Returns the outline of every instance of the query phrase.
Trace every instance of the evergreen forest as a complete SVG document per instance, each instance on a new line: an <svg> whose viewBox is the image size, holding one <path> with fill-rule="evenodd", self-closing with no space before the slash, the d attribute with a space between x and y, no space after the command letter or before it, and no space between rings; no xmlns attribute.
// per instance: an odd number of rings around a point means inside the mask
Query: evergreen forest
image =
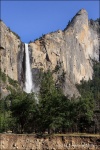
<svg viewBox="0 0 100 150"><path fill-rule="evenodd" d="M93 78L92 80L86 81L82 80L81 83L76 85L77 89L78 89L81 96L77 98L73 97L70 100L68 96L64 96L62 89L59 87L57 88L53 79L53 74L54 73L49 70L46 72L42 72L41 75L40 91L38 95L34 93L27 94L20 89L17 82L8 77L3 73L0 70L0 77L2 82L6 82L6 78L7 78L8 82L13 86L7 86L10 92L10 94L0 100L0 132L6 132L10 130L14 133L34 133L42 135L42 134L46 133L50 134L55 133L69 133L77 132L96 133L100 133L100 118L99 120L100 112L100 62L94 62L94 69Z"/></svg>

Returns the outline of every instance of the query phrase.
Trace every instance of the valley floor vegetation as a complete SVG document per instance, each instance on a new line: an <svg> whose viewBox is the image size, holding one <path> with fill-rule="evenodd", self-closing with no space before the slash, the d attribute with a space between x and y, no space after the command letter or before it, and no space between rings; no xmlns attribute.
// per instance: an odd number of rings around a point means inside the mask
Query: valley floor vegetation
<svg viewBox="0 0 100 150"><path fill-rule="evenodd" d="M76 85L81 95L81 97L77 98L72 97L74 98L69 99L69 98L63 95L63 93L61 89L56 87L53 79L52 72L48 71L42 74L41 78L42 78L40 86L40 92L37 96L38 96L38 102L36 96L34 93L32 93L28 94L19 89L16 82L15 83L12 79L8 78L8 81L11 82L12 86L16 87L16 89L14 88L8 87L9 91L10 89L10 94L6 97L0 100L0 131L1 133L10 130L14 133L35 133L42 134L46 132L50 134L51 133L66 133L71 132L69 133L77 132L98 133L100 133L100 129L97 125L99 121L96 122L96 121L95 117L100 115L100 63L98 62L94 62L94 70L93 79L88 81L87 82L82 80L80 85ZM6 78L4 74L0 72L1 76L1 80L6 80Z"/></svg>

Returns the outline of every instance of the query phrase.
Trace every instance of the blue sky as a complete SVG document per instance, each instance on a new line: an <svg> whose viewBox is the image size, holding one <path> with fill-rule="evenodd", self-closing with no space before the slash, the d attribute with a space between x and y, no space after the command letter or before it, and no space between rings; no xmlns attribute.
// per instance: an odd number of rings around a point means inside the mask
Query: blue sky
<svg viewBox="0 0 100 150"><path fill-rule="evenodd" d="M69 20L73 19L72 18L77 12L78 11L83 8L87 10L89 17L95 20L95 19L99 18L99 0L94 0L88 1L82 0L74 1L68 0L70 1L9 1L4 1L2 0L1 3L1 18L8 27L10 27L11 30L15 32L20 36L22 41L27 43L31 40L32 41L34 41L34 39L38 38L44 34L54 31L58 30L59 29L63 30L66 26Z"/></svg>

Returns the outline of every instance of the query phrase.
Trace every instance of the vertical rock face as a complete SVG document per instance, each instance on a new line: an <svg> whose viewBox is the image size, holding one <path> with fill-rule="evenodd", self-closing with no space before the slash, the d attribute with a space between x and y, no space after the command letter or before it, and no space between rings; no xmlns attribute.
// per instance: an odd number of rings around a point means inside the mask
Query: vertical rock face
<svg viewBox="0 0 100 150"><path fill-rule="evenodd" d="M75 16L72 20L70 24L64 30L64 31L59 30L55 32L45 35L38 40L29 44L32 50L32 58L33 62L32 64L32 68L42 68L45 70L49 69L54 70L58 64L61 68L61 71L63 71L66 73L65 82L63 85L64 92L66 95L68 94L72 96L74 94L78 95L78 92L75 87L75 83L80 83L80 80L84 79L85 80L92 79L93 70L92 67L92 59L99 60L99 34L95 28L99 28L99 23L96 27L92 28L91 24L88 20L88 15L86 11L87 10L81 9Z"/></svg>
<svg viewBox="0 0 100 150"><path fill-rule="evenodd" d="M6 74L7 77L8 75L11 79L16 80L19 82L22 87L23 87L24 83L24 74L25 70L24 53L24 43L21 42L20 38L16 33L11 31L10 28L6 27L6 26L1 20L0 23L0 70ZM7 89L7 84L2 82L1 80L0 87L0 96L1 98L6 96L10 93L9 92Z"/></svg>
<svg viewBox="0 0 100 150"><path fill-rule="evenodd" d="M18 80L18 54L20 52L21 48L21 41L17 34L16 34L9 29L11 28L7 28L5 24L1 21L0 24L0 35L1 33L0 38L1 38L0 45L0 56L1 56L0 60L1 64L1 68L2 72L5 72L5 74L10 75L8 76L15 80Z"/></svg>
<svg viewBox="0 0 100 150"><path fill-rule="evenodd" d="M69 94L67 95L73 96L74 93L77 97L79 94L75 86L76 83L80 83L80 80L84 79L85 80L92 79L93 70L92 67L92 59L99 61L99 32L98 32L100 27L98 22L91 21L88 21L88 16L87 11L83 9L79 11L68 25L63 31L59 30L45 35L33 42L29 43L29 47L30 51L32 54L30 58L31 60L31 66L33 75L33 79L36 89L38 89L38 77L39 71L41 68L45 71L49 69L54 70L58 67L59 69L57 73L54 76L56 83L59 82L59 77L61 77L63 73L65 74L64 83L63 81L62 87L65 94L65 95ZM25 64L24 59L24 46L20 39L13 33L7 28L3 22L0 22L1 26L1 52L0 50L1 56L1 70L10 76L11 78L19 81L21 85L23 85L24 79Z"/></svg>

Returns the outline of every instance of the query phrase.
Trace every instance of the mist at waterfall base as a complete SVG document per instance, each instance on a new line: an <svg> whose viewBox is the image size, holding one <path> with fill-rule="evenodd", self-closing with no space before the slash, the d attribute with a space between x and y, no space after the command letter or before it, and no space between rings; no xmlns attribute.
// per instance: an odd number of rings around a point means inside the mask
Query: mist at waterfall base
<svg viewBox="0 0 100 150"><path fill-rule="evenodd" d="M25 61L26 59L25 64L26 67L25 72L25 84L24 91L27 93L31 93L33 89L32 76L30 64L29 52L28 48L28 44L25 43L25 59L26 57Z"/></svg>

